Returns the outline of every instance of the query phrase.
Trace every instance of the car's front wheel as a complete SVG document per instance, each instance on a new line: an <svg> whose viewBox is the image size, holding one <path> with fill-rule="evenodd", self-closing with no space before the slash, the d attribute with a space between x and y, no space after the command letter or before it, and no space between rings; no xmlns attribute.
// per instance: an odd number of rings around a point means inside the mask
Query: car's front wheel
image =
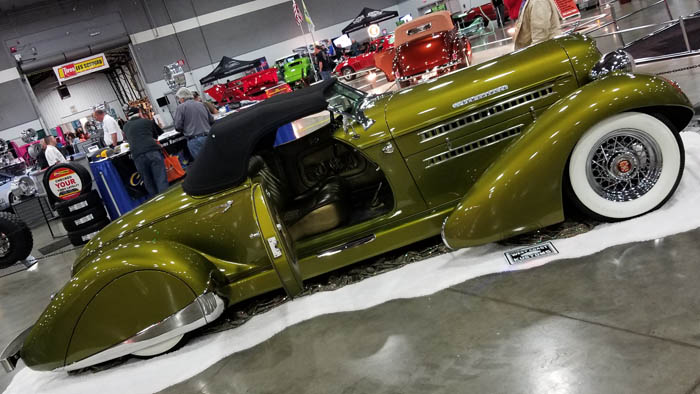
<svg viewBox="0 0 700 394"><path fill-rule="evenodd" d="M585 133L577 143L571 155L568 168L568 175L571 197L579 209L592 218L604 221L616 221L636 217L657 209L671 197L680 182L684 166L684 147L679 135L670 123L650 115L636 112L628 112L611 117L599 123Z"/></svg>
<svg viewBox="0 0 700 394"><path fill-rule="evenodd" d="M341 72L343 76L346 81L351 81L355 79L354 70L350 67L344 67L341 71Z"/></svg>

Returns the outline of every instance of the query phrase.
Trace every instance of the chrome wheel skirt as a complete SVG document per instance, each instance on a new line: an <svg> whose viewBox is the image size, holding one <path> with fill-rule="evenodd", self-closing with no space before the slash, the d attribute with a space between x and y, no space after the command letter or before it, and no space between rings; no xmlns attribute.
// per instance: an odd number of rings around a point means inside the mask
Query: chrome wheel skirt
<svg viewBox="0 0 700 394"><path fill-rule="evenodd" d="M55 371L71 371L81 369L115 359L158 344L199 328L213 321L223 313L226 303L217 295L211 292L207 292L197 298L185 308L163 320L144 329L132 337L127 339L116 345L84 359L54 370Z"/></svg>

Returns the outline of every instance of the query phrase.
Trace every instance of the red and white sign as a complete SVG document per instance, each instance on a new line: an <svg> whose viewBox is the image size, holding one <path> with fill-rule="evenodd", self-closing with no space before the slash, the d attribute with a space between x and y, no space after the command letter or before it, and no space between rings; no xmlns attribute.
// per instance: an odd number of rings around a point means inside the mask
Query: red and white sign
<svg viewBox="0 0 700 394"><path fill-rule="evenodd" d="M62 200L69 200L78 196L82 189L82 182L79 175L70 168L60 167L52 171L49 176L49 187L51 192L58 198Z"/></svg>
<svg viewBox="0 0 700 394"><path fill-rule="evenodd" d="M580 16L580 12L576 5L576 0L554 0L558 10L561 18L565 19L576 16Z"/></svg>
<svg viewBox="0 0 700 394"><path fill-rule="evenodd" d="M64 81L69 80L84 75L109 68L108 62L104 54L95 55L77 60L73 62L53 67L53 69L60 84Z"/></svg>

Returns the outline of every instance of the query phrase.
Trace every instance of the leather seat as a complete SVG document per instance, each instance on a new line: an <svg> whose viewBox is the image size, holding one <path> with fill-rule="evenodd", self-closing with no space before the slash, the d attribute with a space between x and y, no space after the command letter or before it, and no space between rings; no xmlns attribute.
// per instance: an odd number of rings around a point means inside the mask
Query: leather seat
<svg viewBox="0 0 700 394"><path fill-rule="evenodd" d="M302 194L294 197L290 196L285 182L274 174L258 155L250 159L249 174L253 176L257 175L261 177L263 186L268 196L269 201L283 214L283 220L287 226L290 237L295 240L301 239L328 231L338 227L345 222L349 214L349 204L347 200L347 186L341 177L332 177L320 182Z"/></svg>

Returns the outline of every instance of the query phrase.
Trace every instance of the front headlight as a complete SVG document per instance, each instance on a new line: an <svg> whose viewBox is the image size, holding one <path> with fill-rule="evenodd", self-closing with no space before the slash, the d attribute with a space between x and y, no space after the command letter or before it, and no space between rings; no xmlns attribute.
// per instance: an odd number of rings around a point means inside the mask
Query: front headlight
<svg viewBox="0 0 700 394"><path fill-rule="evenodd" d="M635 66L634 60L632 56L622 49L618 49L618 50L605 54L595 65L589 73L589 77L593 80L599 79L605 75L614 71L621 71L630 73L634 72Z"/></svg>

